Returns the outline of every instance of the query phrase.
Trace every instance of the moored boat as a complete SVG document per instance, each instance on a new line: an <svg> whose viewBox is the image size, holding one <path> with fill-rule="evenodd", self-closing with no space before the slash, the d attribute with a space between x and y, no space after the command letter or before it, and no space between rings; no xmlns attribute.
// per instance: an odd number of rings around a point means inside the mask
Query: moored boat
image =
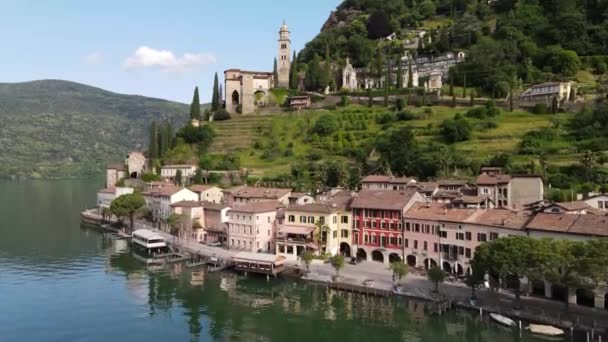
<svg viewBox="0 0 608 342"><path fill-rule="evenodd" d="M553 326L547 325L534 324L530 324L528 328L532 333L540 335L553 337L565 335L563 330Z"/></svg>
<svg viewBox="0 0 608 342"><path fill-rule="evenodd" d="M516 323L511 319L502 315L494 313L489 313L490 317L497 322L509 327L515 327L516 325Z"/></svg>

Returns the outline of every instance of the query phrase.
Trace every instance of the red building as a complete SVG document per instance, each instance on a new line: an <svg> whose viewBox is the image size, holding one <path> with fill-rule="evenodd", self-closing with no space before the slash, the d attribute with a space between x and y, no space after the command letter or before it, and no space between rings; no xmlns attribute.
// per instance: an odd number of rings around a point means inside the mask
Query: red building
<svg viewBox="0 0 608 342"><path fill-rule="evenodd" d="M403 237L403 220L404 214L415 202L424 201L423 196L418 193L414 187L403 190L395 191L379 191L365 190L361 191L351 204L353 215L353 245L357 251L356 256L361 259L378 261L385 263L396 260L403 260L404 256Z"/></svg>

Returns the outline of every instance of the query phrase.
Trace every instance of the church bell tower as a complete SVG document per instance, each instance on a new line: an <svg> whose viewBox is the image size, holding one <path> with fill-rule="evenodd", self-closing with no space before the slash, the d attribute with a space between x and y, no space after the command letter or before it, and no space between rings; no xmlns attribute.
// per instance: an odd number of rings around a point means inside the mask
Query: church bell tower
<svg viewBox="0 0 608 342"><path fill-rule="evenodd" d="M278 65L278 87L289 88L290 60L290 32L285 22L284 21L279 32L279 42Z"/></svg>

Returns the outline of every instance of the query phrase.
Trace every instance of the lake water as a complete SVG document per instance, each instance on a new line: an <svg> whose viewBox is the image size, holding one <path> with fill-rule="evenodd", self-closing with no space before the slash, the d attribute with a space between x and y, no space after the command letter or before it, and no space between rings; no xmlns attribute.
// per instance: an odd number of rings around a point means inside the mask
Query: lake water
<svg viewBox="0 0 608 342"><path fill-rule="evenodd" d="M263 278L246 277L229 272L209 274L176 265L157 270L150 270L131 256L127 244L104 240L98 231L80 226L79 211L95 204L95 191L103 184L102 180L60 180L52 181L0 182L0 336L0 341L300 341L312 342L323 341L537 341L526 333L522 336L468 313L454 312L442 318L425 316L423 303L394 298L382 299L335 292L308 283L279 279L268 282Z"/></svg>

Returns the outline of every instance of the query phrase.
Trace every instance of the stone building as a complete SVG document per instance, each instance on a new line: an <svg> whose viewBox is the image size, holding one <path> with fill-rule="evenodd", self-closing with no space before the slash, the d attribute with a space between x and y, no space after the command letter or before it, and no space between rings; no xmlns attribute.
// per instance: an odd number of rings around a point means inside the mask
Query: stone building
<svg viewBox="0 0 608 342"><path fill-rule="evenodd" d="M146 158L142 152L137 151L133 151L128 154L125 162L127 166L127 169L129 173L129 177L134 179L138 179L145 170L146 164Z"/></svg>
<svg viewBox="0 0 608 342"><path fill-rule="evenodd" d="M554 97L561 103L569 101L570 94L572 90L572 82L546 82L548 83L537 84L524 91L520 96L520 101L535 103L543 103L550 105Z"/></svg>
<svg viewBox="0 0 608 342"><path fill-rule="evenodd" d="M232 114L240 113L243 114L249 114L254 112L256 108L263 107L268 104L270 89L274 87L276 81L279 87L289 88L289 74L291 62L290 49L290 32L286 24L282 24L279 32L278 49L278 61L277 66L278 76L278 80L275 80L272 72L258 71L250 71L238 69L229 69L224 71L225 106L227 111Z"/></svg>
<svg viewBox="0 0 608 342"><path fill-rule="evenodd" d="M354 90L358 88L357 81L357 73L355 69L350 62L349 58L348 57L346 61L346 65L344 68L342 72L342 88L346 90Z"/></svg>

